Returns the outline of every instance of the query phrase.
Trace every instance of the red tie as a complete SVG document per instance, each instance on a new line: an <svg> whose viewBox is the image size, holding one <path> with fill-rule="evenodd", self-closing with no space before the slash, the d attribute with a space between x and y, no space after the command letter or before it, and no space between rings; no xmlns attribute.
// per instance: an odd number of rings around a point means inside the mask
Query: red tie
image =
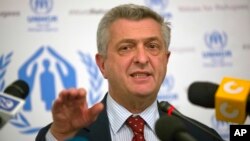
<svg viewBox="0 0 250 141"><path fill-rule="evenodd" d="M144 129L145 121L139 116L130 116L126 121L126 123L132 130L134 134L134 136L132 140L133 141L145 141L144 134Z"/></svg>

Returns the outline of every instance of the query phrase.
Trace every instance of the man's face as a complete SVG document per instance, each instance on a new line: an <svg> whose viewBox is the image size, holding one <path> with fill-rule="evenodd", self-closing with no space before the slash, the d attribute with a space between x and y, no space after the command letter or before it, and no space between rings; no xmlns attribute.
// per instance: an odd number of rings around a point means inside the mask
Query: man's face
<svg viewBox="0 0 250 141"><path fill-rule="evenodd" d="M147 97L156 98L158 91L165 76L168 59L170 54L167 50L165 46L163 37L161 31L161 25L152 19L149 18L138 21L129 20L125 19L120 19L111 24L110 31L110 39L108 45L106 58L99 57L103 59L97 59L97 62L104 76L109 82L109 91L112 96L117 97L124 97L128 98L135 97Z"/></svg>

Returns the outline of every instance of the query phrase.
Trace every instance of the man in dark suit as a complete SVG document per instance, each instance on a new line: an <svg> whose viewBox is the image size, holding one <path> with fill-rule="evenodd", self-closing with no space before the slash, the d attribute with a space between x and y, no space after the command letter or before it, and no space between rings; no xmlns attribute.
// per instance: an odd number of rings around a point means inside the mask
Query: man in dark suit
<svg viewBox="0 0 250 141"><path fill-rule="evenodd" d="M97 40L98 52L96 55L96 62L104 77L108 82L108 92L102 102L96 104L90 108L87 107L86 92L83 88L77 89L73 88L71 89L63 90L55 101L52 109L53 123L41 129L36 138L37 141L54 140L65 140L73 137L83 137L91 141L138 141L155 141L159 140L155 133L154 126L158 118L165 113L158 109L157 96L158 92L167 72L167 66L170 54L168 49L170 41L170 31L169 24L165 22L163 18L155 12L144 6L129 4L125 4L113 8L104 15L99 24L97 34ZM189 127L188 130L197 140L208 141L216 140L193 125L184 121L184 123ZM206 126L199 123L202 126L215 133L215 131Z"/></svg>

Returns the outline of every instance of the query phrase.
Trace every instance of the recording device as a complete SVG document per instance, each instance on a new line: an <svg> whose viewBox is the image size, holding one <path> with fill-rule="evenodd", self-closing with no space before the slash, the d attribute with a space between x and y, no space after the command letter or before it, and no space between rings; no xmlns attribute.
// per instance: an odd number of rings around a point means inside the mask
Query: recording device
<svg viewBox="0 0 250 141"><path fill-rule="evenodd" d="M219 86L216 84L208 82L195 82L191 84L188 90L188 98L191 103L207 108L215 108L216 112L216 118L219 120L230 122L239 123L244 123L246 119L246 115L250 113L250 81L239 79L227 77L222 80L222 82Z"/></svg>
<svg viewBox="0 0 250 141"><path fill-rule="evenodd" d="M29 87L27 83L25 81L21 80L17 80L8 86L4 91L5 92L0 92L0 129L4 126L6 122L12 118L23 106L26 98L29 92Z"/></svg>
<svg viewBox="0 0 250 141"><path fill-rule="evenodd" d="M167 141L171 140L178 141L198 141L188 133L185 126L180 119L177 118L177 117L165 115L158 119L155 125L155 130L158 137L161 141Z"/></svg>
<svg viewBox="0 0 250 141"><path fill-rule="evenodd" d="M188 98L190 102L196 105L206 108L215 108L215 96L216 92L219 87L219 85L211 82L209 82L198 81L193 83L189 86L188 93ZM247 114L250 114L250 94L248 94L247 102L246 106L246 110Z"/></svg>
<svg viewBox="0 0 250 141"><path fill-rule="evenodd" d="M210 131L206 128L202 126L193 120L192 120L184 115L174 108L174 106L173 106L167 102L165 101L161 101L159 104L160 109L165 112L166 112L168 116L172 116L176 117L193 125L204 132L205 133L218 140L218 141L223 139L220 138L222 137L218 137L218 135L213 133L213 132Z"/></svg>

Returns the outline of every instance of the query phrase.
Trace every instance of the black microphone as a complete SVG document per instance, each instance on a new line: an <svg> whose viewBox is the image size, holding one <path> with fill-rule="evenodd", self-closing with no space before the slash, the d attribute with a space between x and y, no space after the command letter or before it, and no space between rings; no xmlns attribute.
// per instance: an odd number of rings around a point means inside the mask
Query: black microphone
<svg viewBox="0 0 250 141"><path fill-rule="evenodd" d="M209 82L195 82L191 84L188 89L188 98L190 102L196 105L198 105L207 108L214 108L215 106L215 94L219 86L217 84Z"/></svg>
<svg viewBox="0 0 250 141"><path fill-rule="evenodd" d="M206 108L215 108L215 95L219 87L219 85L214 83L208 82L195 82L191 84L188 89L188 98L190 102L196 105ZM247 98L246 109L247 114L250 115L250 93Z"/></svg>
<svg viewBox="0 0 250 141"><path fill-rule="evenodd" d="M161 141L171 141L169 140L178 141L198 141L188 133L185 126L180 119L177 118L173 116L169 116L165 115L158 119L155 125L155 130L158 137Z"/></svg>
<svg viewBox="0 0 250 141"><path fill-rule="evenodd" d="M201 130L207 134L217 139L217 140L221 140L222 141L221 137L217 137L219 136L211 132L206 128L202 126L196 122L195 122L181 113L177 110L172 105L165 101L161 101L159 104L160 109L165 112L168 113L166 114L170 116L172 115L176 117L193 125Z"/></svg>
<svg viewBox="0 0 250 141"><path fill-rule="evenodd" d="M17 80L8 86L7 87L4 91L5 92L0 92L0 129L4 126L6 122L12 118L22 107L23 106L25 101L24 100L27 96L29 92L29 87L27 83L25 81L21 80Z"/></svg>

